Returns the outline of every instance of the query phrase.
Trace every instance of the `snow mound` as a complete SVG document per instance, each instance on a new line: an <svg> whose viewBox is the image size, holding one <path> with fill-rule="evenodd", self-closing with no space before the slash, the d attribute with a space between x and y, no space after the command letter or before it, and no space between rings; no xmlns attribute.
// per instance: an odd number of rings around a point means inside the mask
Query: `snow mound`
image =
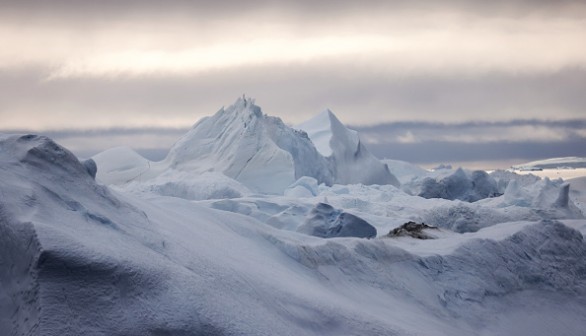
<svg viewBox="0 0 586 336"><path fill-rule="evenodd" d="M357 184L359 183L368 185L375 184L383 185L390 184L398 187L400 184L396 177L390 172L388 166L379 160L367 150L360 140L358 133L345 127L330 110L326 110L313 118L295 127L306 132L321 154L330 159L333 163L335 171L335 183L340 184Z"/></svg>
<svg viewBox="0 0 586 336"><path fill-rule="evenodd" d="M214 115L203 119L199 122L172 147L165 161L168 166L178 171L204 172L209 171L217 171L240 182L254 191L276 194L282 193L285 188L303 176L311 176L321 183L332 184L333 174L329 164L317 151L305 134L287 127L280 119L264 115L259 107L250 99L239 98L231 107L223 108Z"/></svg>
<svg viewBox="0 0 586 336"><path fill-rule="evenodd" d="M123 184L136 179L140 179L142 174L143 174L149 170L151 162L140 155L130 148L128 147L116 147L99 153L92 157L98 167L97 180L107 185L118 184Z"/></svg>
<svg viewBox="0 0 586 336"><path fill-rule="evenodd" d="M497 182L484 171L479 170L471 172L469 176L463 169L460 168L452 174L440 179L436 179L428 177L423 180L421 186L420 197L429 198L441 198L451 200L461 200L469 202L474 202L485 198L499 196Z"/></svg>
<svg viewBox="0 0 586 336"><path fill-rule="evenodd" d="M356 216L334 208L330 204L318 203L310 212L306 221L297 231L303 233L314 236L323 238L344 237L371 238L376 237L377 233L376 229L366 221Z"/></svg>

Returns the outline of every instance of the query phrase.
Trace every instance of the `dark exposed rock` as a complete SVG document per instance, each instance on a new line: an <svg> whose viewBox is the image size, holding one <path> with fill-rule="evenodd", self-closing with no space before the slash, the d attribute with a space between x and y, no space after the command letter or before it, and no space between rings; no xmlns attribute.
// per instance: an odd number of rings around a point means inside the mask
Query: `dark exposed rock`
<svg viewBox="0 0 586 336"><path fill-rule="evenodd" d="M419 239L433 239L436 237L429 235L428 230L438 230L438 227L430 226L424 223L420 224L412 221L410 221L390 231L387 237L395 237L408 236Z"/></svg>

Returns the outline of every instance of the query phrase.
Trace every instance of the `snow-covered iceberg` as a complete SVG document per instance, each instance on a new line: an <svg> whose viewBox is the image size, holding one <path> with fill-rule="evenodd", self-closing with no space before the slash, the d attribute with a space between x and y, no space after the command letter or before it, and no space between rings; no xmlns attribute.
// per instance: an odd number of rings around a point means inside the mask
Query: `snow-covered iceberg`
<svg viewBox="0 0 586 336"><path fill-rule="evenodd" d="M165 161L168 166L176 170L196 172L217 171L240 182L255 191L270 193L282 193L285 188L303 176L315 177L320 183L330 184L334 182L331 166L317 151L306 135L287 126L278 118L264 115L252 99L240 98L231 107L223 108L214 115L201 120L172 147Z"/></svg>
<svg viewBox="0 0 586 336"><path fill-rule="evenodd" d="M195 187L201 180L200 175L212 172L221 173L253 192L281 194L293 183L303 177L310 177L324 185L357 183L368 184L391 184L398 187L399 182L390 172L387 166L369 153L360 140L356 132L348 129L329 111L304 124L310 131L317 127L325 128L331 152L326 151L321 139L286 125L278 118L265 115L252 99L243 97L227 108L223 108L213 115L200 120L172 146L166 158L160 162L150 162L128 148L113 148L92 157L98 165L98 180L104 183L118 185L135 184L131 189L155 192L166 189L160 185L174 185L184 189ZM187 185L179 186L185 180L191 181ZM214 194L222 194L220 190Z"/></svg>

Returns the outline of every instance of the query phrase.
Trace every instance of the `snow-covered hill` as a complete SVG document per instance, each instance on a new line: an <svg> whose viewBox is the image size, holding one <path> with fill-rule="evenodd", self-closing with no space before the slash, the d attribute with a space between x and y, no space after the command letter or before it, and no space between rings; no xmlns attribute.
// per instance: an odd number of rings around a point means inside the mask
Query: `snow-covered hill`
<svg viewBox="0 0 586 336"><path fill-rule="evenodd" d="M176 144L165 162L148 162L129 149L119 148L103 153L92 160L81 162L70 152L46 137L31 135L0 135L0 335L38 336L91 335L389 335L583 335L586 322L586 221L582 212L586 185L583 180L569 181L529 178L506 172L494 175L498 188L504 188L504 194L470 203L456 200L422 198L408 194L392 185L318 184L316 178L303 176L296 180L295 145L312 152L309 139L264 115L245 99L237 110L226 109L203 121ZM280 195L253 191L229 175L252 176L252 168L265 169L266 179L242 179L246 182L294 180ZM387 238L387 232L409 221L435 226L433 239L420 240L410 237ZM222 135L208 130L226 125ZM414 172L415 180L425 178L425 171ZM241 164L240 158L253 156L249 164Z"/></svg>

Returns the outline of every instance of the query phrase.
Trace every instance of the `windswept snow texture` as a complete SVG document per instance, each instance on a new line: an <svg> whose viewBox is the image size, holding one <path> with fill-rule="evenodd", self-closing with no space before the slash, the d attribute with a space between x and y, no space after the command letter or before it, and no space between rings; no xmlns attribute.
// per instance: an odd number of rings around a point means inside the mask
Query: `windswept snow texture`
<svg viewBox="0 0 586 336"><path fill-rule="evenodd" d="M527 208L509 204L503 196L470 203L410 196L392 186L339 185L318 187L310 180L297 182L318 195L304 198L262 195L196 202L174 197L157 196L145 191L117 192L95 182L90 164L82 164L69 151L43 136L0 136L0 331L9 335L55 336L68 335L537 335L582 335L586 319L586 220L541 220L550 210L569 209L573 200L565 198L566 183L542 181L543 196L534 196ZM318 211L327 217L349 209L383 233L410 218L419 222L421 210L459 204L467 205L471 218L487 216L486 226L464 234L440 230L435 240L420 240L409 237L364 239L350 237L325 239L293 232ZM533 215L528 220L510 222L511 212L523 217L522 208ZM320 198L334 206L318 205ZM501 219L481 211L500 213Z"/></svg>
<svg viewBox="0 0 586 336"><path fill-rule="evenodd" d="M172 147L165 161L171 168L182 171L200 172L217 171L242 183L254 191L279 194L288 186L302 176L314 177L321 183L332 184L333 175L329 164L317 151L307 136L284 125L280 119L264 115L259 107L255 105L251 99L238 99L234 105L219 111L214 115L200 121Z"/></svg>
<svg viewBox="0 0 586 336"><path fill-rule="evenodd" d="M396 177L390 172L388 166L380 161L368 151L361 141L356 131L350 130L343 125L331 111L327 110L310 120L296 126L298 128L306 132L321 154L328 158L332 161L335 172L335 183L340 184L357 184L359 183L368 185L377 184L381 185L390 184L398 187L400 184Z"/></svg>

